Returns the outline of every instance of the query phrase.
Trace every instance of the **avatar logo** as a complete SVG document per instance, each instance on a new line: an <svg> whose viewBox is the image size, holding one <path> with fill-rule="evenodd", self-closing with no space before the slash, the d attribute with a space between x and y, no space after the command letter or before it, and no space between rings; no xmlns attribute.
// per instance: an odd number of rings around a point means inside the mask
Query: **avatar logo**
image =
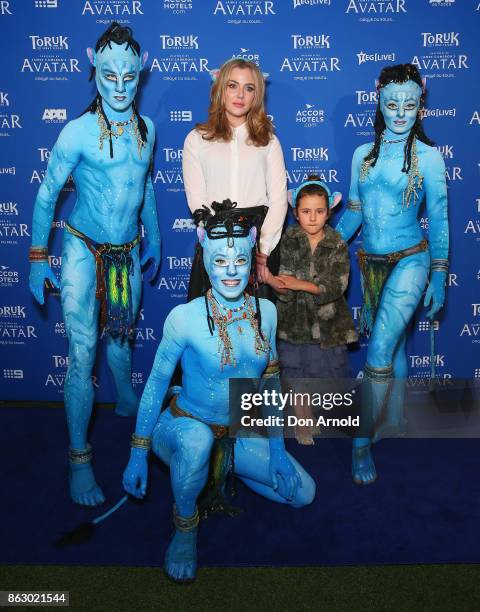
<svg viewBox="0 0 480 612"><path fill-rule="evenodd" d="M479 111L475 111L473 114L471 119L469 123L471 125L474 123L480 125L480 116Z"/></svg>
<svg viewBox="0 0 480 612"><path fill-rule="evenodd" d="M0 237L30 237L28 230L28 225L21 223L17 225L0 225Z"/></svg>
<svg viewBox="0 0 480 612"><path fill-rule="evenodd" d="M216 4L213 15L221 14L225 16L260 16L275 15L274 4L273 0L266 0L262 1L256 0L248 0L244 3L240 1L236 2L226 2L219 0Z"/></svg>
<svg viewBox="0 0 480 612"><path fill-rule="evenodd" d="M22 128L19 115L13 114L9 115L0 115L0 129L11 129Z"/></svg>
<svg viewBox="0 0 480 612"><path fill-rule="evenodd" d="M0 0L0 14L5 15L7 14L12 15L12 13L10 10L10 4L8 0Z"/></svg>
<svg viewBox="0 0 480 612"><path fill-rule="evenodd" d="M71 58L67 60L30 60L25 57L21 70L22 73L26 71L33 73L67 73L82 72L78 66L79 60L75 58Z"/></svg>
<svg viewBox="0 0 480 612"><path fill-rule="evenodd" d="M134 0L131 2L121 2L121 0L116 0L111 3L103 1L99 2L95 2L95 0L87 0L84 5L82 12L82 15L89 14L93 16L108 16L137 15L143 15L142 8L142 4L140 0Z"/></svg>
<svg viewBox="0 0 480 612"><path fill-rule="evenodd" d="M286 71L298 73L315 73L339 71L341 70L340 65L340 59L336 57L313 59L294 59L285 57L280 68L280 72Z"/></svg>
<svg viewBox="0 0 480 612"><path fill-rule="evenodd" d="M406 0L393 0L389 1L383 0L349 0L346 12L347 14L351 12L358 14L372 14L405 13L407 12L406 6Z"/></svg>
<svg viewBox="0 0 480 612"><path fill-rule="evenodd" d="M435 55L429 56L414 56L411 62L414 65L421 71L430 70L440 70L455 69L459 70L464 69L468 69L467 60L468 59L467 55L461 54L457 56L450 55L446 56L439 56Z"/></svg>
<svg viewBox="0 0 480 612"><path fill-rule="evenodd" d="M186 49L191 50L195 49L199 50L198 37L191 34L185 35L172 36L168 34L163 34L165 35L160 35L162 49L167 50Z"/></svg>
<svg viewBox="0 0 480 612"><path fill-rule="evenodd" d="M63 122L67 120L67 113L66 109L51 109L45 108L42 117L42 121L58 121Z"/></svg>
<svg viewBox="0 0 480 612"><path fill-rule="evenodd" d="M480 220L476 219L478 220L469 220L464 231L465 234L470 233L476 234L480 234Z"/></svg>
<svg viewBox="0 0 480 612"><path fill-rule="evenodd" d="M480 323L473 323L471 324L465 323L460 333L460 337L467 336L472 337L479 337L480 339Z"/></svg>
<svg viewBox="0 0 480 612"><path fill-rule="evenodd" d="M165 60L156 58L153 58L152 63L150 68L150 72L156 71L167 74L194 73L199 73L206 72L209 70L207 58L191 59L187 59L183 60L179 59L169 59Z"/></svg>

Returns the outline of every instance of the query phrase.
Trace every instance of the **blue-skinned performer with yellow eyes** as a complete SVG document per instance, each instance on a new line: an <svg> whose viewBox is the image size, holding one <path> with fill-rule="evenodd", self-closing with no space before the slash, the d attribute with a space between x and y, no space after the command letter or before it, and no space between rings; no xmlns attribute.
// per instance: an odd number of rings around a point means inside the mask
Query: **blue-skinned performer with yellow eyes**
<svg viewBox="0 0 480 612"><path fill-rule="evenodd" d="M30 288L36 300L43 305L45 281L49 281L58 287L58 282L48 263L48 241L57 198L68 176L72 174L77 190L77 200L68 221L63 241L61 283L61 300L69 348L69 366L65 382L65 404L70 441L69 460L70 493L73 501L83 505L95 505L104 502L103 492L96 482L92 467L92 447L87 441L87 431L92 409L94 395L91 378L99 333L106 337L108 363L113 375L118 397L116 411L122 415L137 414L138 400L131 385L131 347L129 342L132 337L141 294L141 266L151 260L153 279L160 261L160 237L153 186L149 174L155 135L153 123L138 113L134 101L140 74L147 57L133 38L131 30L112 23L97 42L95 49L86 49L92 65L98 94L85 113L65 126L52 150L45 178L41 185L35 202L32 229ZM139 219L146 228L146 240L140 261Z"/></svg>
<svg viewBox="0 0 480 612"><path fill-rule="evenodd" d="M363 248L358 254L363 286L364 300L360 320L361 329L369 338L362 390L362 411L364 420L371 423L373 431L383 409L394 415L403 406L404 380L408 374L405 346L406 328L420 302L428 282L424 305L428 308L427 317L431 318L443 307L448 263L449 233L447 211L447 193L444 161L424 132L421 120L425 93L424 84L415 66L405 64L383 68L377 87L379 97L375 123L376 142L358 146L353 155L351 184L347 209L336 228L346 241L362 226ZM352 474L355 483L368 484L376 479L376 471L371 451L372 434L365 433L365 437L354 438L352 457ZM429 241L425 240L418 222L419 208L425 198L429 222Z"/></svg>
<svg viewBox="0 0 480 612"><path fill-rule="evenodd" d="M254 436L238 438L234 446L228 430L230 424L229 401L229 378L262 378L263 383L275 385L278 381L279 371L275 341L276 329L276 308L269 300L253 297L246 293L256 241L256 230L241 212L235 213L235 206L228 200L221 204L212 203L213 216L207 208L197 234L203 249L203 264L211 286L205 295L172 309L165 322L163 336L142 397L132 442L131 457L124 474L124 485L127 492L138 497L145 496L148 474L148 452L149 448L170 467L170 475L175 504L173 508L175 531L165 556L165 571L175 581L192 581L196 572L196 546L199 517L197 504L207 482L213 486L210 463L214 462L215 478L224 485L226 474L232 472L257 493L273 501L299 507L309 504L315 495L315 484L309 475L285 450L283 436L276 432L268 439ZM183 371L182 386L165 411L160 412L175 366L180 359Z"/></svg>

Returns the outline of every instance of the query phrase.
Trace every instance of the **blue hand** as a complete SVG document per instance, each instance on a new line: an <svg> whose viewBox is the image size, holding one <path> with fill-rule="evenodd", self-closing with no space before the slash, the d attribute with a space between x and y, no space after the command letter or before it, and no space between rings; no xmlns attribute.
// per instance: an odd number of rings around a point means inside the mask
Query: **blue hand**
<svg viewBox="0 0 480 612"><path fill-rule="evenodd" d="M33 262L31 266L29 278L29 287L31 292L39 304L44 305L44 287L46 281L50 281L55 288L59 289L59 283L53 271L47 262Z"/></svg>
<svg viewBox="0 0 480 612"><path fill-rule="evenodd" d="M432 319L437 312L442 308L445 298L445 290L446 272L437 271L433 271L429 283L424 301L424 306L428 307L431 303L431 307L426 316L431 319Z"/></svg>
<svg viewBox="0 0 480 612"><path fill-rule="evenodd" d="M288 501L295 499L299 485L301 487L301 480L298 473L293 465L284 449L280 449L270 448L270 457L269 472L273 487L275 491L279 488L278 475L285 482L285 496Z"/></svg>
<svg viewBox="0 0 480 612"><path fill-rule="evenodd" d="M150 268L150 272L146 278L149 282L153 282L157 274L159 268L161 257L161 243L154 244L146 243L148 244L144 247L140 262L142 267L146 266L151 259L152 264Z"/></svg>
<svg viewBox="0 0 480 612"><path fill-rule="evenodd" d="M131 456L123 475L123 485L126 492L140 499L145 497L148 479L148 458L146 450L135 448L131 448Z"/></svg>

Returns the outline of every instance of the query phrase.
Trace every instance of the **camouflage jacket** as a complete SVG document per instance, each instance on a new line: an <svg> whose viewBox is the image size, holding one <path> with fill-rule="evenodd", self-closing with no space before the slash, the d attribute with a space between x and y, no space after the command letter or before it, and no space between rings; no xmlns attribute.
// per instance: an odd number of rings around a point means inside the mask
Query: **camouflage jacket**
<svg viewBox="0 0 480 612"><path fill-rule="evenodd" d="M306 292L289 290L287 294L278 296L277 308L278 312L278 338L296 344L315 343L326 349L354 342L358 339L349 309L344 296L348 283L350 265L347 245L336 231L326 224L324 239L317 245L313 255L307 237L299 225L295 224L287 229L280 243L280 274L295 275L298 279L311 281L320 288L321 293L317 296Z"/></svg>

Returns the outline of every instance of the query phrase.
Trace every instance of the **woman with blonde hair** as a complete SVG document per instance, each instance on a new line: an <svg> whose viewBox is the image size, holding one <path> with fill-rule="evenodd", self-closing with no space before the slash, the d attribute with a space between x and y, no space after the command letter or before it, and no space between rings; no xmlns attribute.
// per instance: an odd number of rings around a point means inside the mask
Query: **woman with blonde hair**
<svg viewBox="0 0 480 612"><path fill-rule="evenodd" d="M273 126L265 111L265 79L255 63L238 58L227 61L219 70L211 72L214 81L211 91L211 99L207 121L196 126L186 137L183 152L183 176L188 205L192 213L204 206L210 207L212 203L230 199L244 214L252 219L258 230L257 265L258 281L264 282L267 263L273 274L277 272L272 252L279 242L287 210L286 173L281 145L273 132ZM202 294L209 288L206 275L201 273L201 246L197 245L190 281L189 300Z"/></svg>

